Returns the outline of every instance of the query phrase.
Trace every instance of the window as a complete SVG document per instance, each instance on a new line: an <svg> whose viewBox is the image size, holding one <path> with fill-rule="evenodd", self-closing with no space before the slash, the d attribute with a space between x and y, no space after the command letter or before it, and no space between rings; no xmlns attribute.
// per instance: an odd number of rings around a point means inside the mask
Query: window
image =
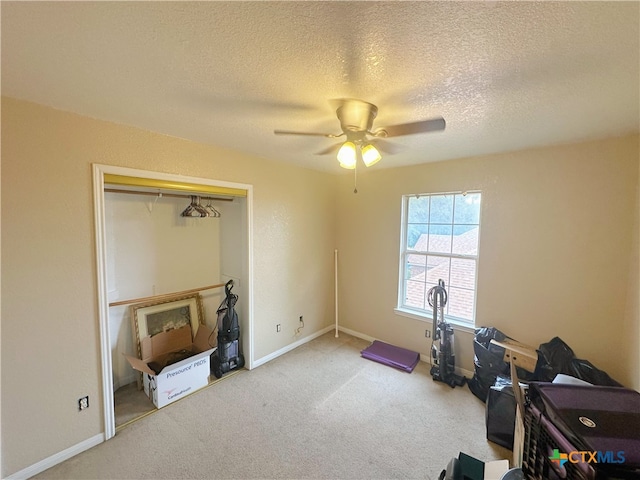
<svg viewBox="0 0 640 480"><path fill-rule="evenodd" d="M476 192L410 195L403 196L402 236L400 266L401 264L398 309L432 318L433 309L429 304L427 298L428 291L438 284L439 279L444 280L448 296L444 311L445 319L454 323L473 327L475 323L476 286L480 221L481 192Z"/></svg>

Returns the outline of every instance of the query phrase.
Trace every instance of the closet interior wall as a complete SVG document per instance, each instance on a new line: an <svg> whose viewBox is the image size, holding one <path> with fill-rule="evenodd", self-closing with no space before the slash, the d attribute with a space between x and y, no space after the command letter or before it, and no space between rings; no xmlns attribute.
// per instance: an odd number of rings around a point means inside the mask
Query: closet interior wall
<svg viewBox="0 0 640 480"><path fill-rule="evenodd" d="M190 195L166 194L160 195L147 192L113 191L105 188L105 227L106 235L108 300L110 304L126 300L184 291L221 283L233 278L239 291L241 286L242 251L237 248L241 235L243 198L211 200L202 200L203 205L211 204L221 215L217 217L193 218L180 215L191 202ZM129 304L109 306L109 327L111 343L114 390L136 381L136 375L123 354L135 354ZM215 328L217 308L224 296L224 288L201 290L205 323L211 328ZM238 313L242 316L242 303L238 302Z"/></svg>

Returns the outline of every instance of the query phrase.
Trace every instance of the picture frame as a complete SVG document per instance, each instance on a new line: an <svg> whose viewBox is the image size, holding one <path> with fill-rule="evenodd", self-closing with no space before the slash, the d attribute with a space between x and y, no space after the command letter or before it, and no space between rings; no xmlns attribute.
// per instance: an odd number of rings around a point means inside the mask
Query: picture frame
<svg viewBox="0 0 640 480"><path fill-rule="evenodd" d="M195 336L199 326L204 324L202 300L199 292L190 295L170 296L153 301L131 305L131 311L132 327L138 358L142 358L141 345L141 340L148 336L152 336L158 333L182 327L186 325L191 325L192 335Z"/></svg>

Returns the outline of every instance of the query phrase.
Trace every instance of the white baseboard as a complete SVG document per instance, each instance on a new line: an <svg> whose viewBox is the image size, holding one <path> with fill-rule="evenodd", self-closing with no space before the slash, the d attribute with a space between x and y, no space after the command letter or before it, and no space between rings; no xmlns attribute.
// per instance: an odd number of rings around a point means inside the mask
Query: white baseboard
<svg viewBox="0 0 640 480"><path fill-rule="evenodd" d="M377 339L368 335L343 327L339 327L339 331L343 332L347 334L367 341L372 342Z"/></svg>
<svg viewBox="0 0 640 480"><path fill-rule="evenodd" d="M334 329L333 324L313 334L303 338L278 350L259 359L253 362L253 369L268 362L310 341Z"/></svg>
<svg viewBox="0 0 640 480"><path fill-rule="evenodd" d="M301 345L310 341L332 330L335 326L329 326L299 341L289 345L262 358L255 362L256 367L276 358L296 348ZM379 339L360 332L339 326L338 331L371 342ZM471 378L475 372L456 367L456 374ZM420 360L429 364L431 358L426 354L420 354Z"/></svg>
<svg viewBox="0 0 640 480"><path fill-rule="evenodd" d="M339 327L339 331L341 331L349 335L366 340L367 341L372 342L375 340L380 340L365 334L349 329L343 327ZM456 374L469 378L473 377L474 373L475 372L457 367L455 369ZM420 354L420 361L430 363L431 359L428 354Z"/></svg>
<svg viewBox="0 0 640 480"><path fill-rule="evenodd" d="M468 380L469 379L473 378L475 372L471 371L465 369L457 368L456 369L457 374L465 376Z"/></svg>
<svg viewBox="0 0 640 480"><path fill-rule="evenodd" d="M5 477L5 480L22 480L30 478L40 473L101 443L104 442L104 434L101 433L49 457L7 477Z"/></svg>
<svg viewBox="0 0 640 480"><path fill-rule="evenodd" d="M24 480L32 477L68 459L105 441L104 433L101 433L47 458L5 478L5 480ZM253 366L254 368L266 363L314 339L327 333L335 328L334 325L331 325L280 349L255 361ZM371 342L377 338L343 327L339 327L338 331ZM473 372L456 367L456 373L469 378L473 377ZM430 360L429 355L420 354L420 361L429 362Z"/></svg>
<svg viewBox="0 0 640 480"><path fill-rule="evenodd" d="M120 388L124 386L128 385L137 381L137 377L135 371L130 375L128 375L124 377L114 379L114 383L113 388L114 392Z"/></svg>
<svg viewBox="0 0 640 480"><path fill-rule="evenodd" d="M473 377L474 373L475 372L467 370L456 366L455 369L455 373L458 375L463 376L469 379ZM425 354L421 354L420 357L421 361L428 363L432 362L430 356Z"/></svg>

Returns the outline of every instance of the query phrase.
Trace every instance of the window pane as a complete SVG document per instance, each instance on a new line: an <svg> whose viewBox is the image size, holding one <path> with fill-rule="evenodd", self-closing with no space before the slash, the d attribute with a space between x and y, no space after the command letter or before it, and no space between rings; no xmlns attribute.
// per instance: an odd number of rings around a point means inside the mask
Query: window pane
<svg viewBox="0 0 640 480"><path fill-rule="evenodd" d="M406 279L417 280L425 281L426 263L426 256L417 254L408 254L405 269Z"/></svg>
<svg viewBox="0 0 640 480"><path fill-rule="evenodd" d="M461 318L469 321L473 321L473 312L475 296L474 291L452 287L448 289L448 293L449 293L447 306L449 315Z"/></svg>
<svg viewBox="0 0 640 480"><path fill-rule="evenodd" d="M428 251L435 253L451 253L452 243L452 225L433 225L432 223L429 227L429 240Z"/></svg>
<svg viewBox="0 0 640 480"><path fill-rule="evenodd" d="M428 225L424 224L409 224L407 228L407 248L422 251L427 251L428 229Z"/></svg>
<svg viewBox="0 0 640 480"><path fill-rule="evenodd" d="M419 196L405 196L403 204L406 209L402 233L406 239L401 254L403 269L400 288L403 306L419 311L423 315L431 316L433 309L428 303L428 291L442 280L448 293L448 299L445 309L445 315L452 319L474 324L475 292L479 243L480 209L481 193L470 193L465 195L459 194L427 194Z"/></svg>
<svg viewBox="0 0 640 480"><path fill-rule="evenodd" d="M408 202L408 223L428 223L429 219L429 196L425 197L409 197Z"/></svg>
<svg viewBox="0 0 640 480"><path fill-rule="evenodd" d="M454 254L473 255L477 255L478 251L478 241L479 227L475 226L471 226L463 225L465 226L453 225L453 234L452 251Z"/></svg>
<svg viewBox="0 0 640 480"><path fill-rule="evenodd" d="M426 292L425 309L430 313L434 312L433 311L433 306L429 305L428 298L428 294L429 290L436 286L438 284L436 283L427 282L426 287Z"/></svg>
<svg viewBox="0 0 640 480"><path fill-rule="evenodd" d="M455 195L455 216L453 224L479 224L480 214L481 193L471 193L464 195Z"/></svg>
<svg viewBox="0 0 640 480"><path fill-rule="evenodd" d="M476 262L472 260L452 258L451 260L450 277L450 285L453 287L461 287L470 289L474 289L475 287Z"/></svg>
<svg viewBox="0 0 640 480"><path fill-rule="evenodd" d="M419 308L421 309L425 308L425 283L419 281L407 280L406 284L405 297L405 305L411 307Z"/></svg>
<svg viewBox="0 0 640 480"><path fill-rule="evenodd" d="M432 256L427 256L427 270L426 281L435 285L437 285L439 279L443 279L447 285L448 284L449 278L450 262L450 258L446 257Z"/></svg>
<svg viewBox="0 0 640 480"><path fill-rule="evenodd" d="M453 224L453 205L454 195L437 195L431 197L431 202L430 223Z"/></svg>

